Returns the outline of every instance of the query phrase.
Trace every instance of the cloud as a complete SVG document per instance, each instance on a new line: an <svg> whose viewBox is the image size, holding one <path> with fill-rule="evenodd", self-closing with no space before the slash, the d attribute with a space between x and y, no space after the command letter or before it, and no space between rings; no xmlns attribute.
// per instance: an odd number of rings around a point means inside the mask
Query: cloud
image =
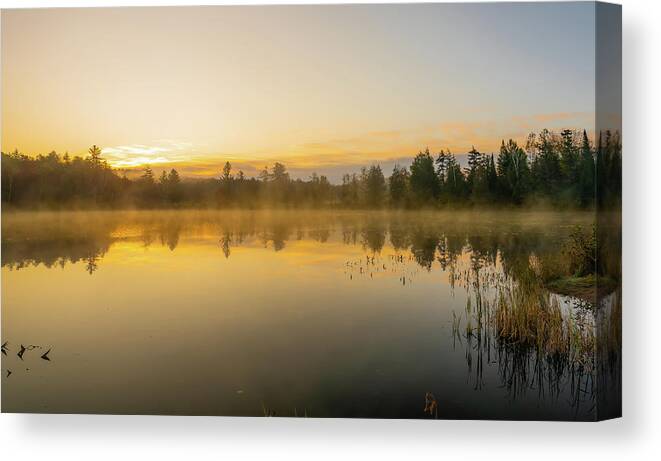
<svg viewBox="0 0 661 461"><path fill-rule="evenodd" d="M172 161L167 158L162 156L156 157L135 156L124 160L111 160L110 163L113 167L122 169L123 168L129 168L142 166L146 165L170 163L168 162Z"/></svg>
<svg viewBox="0 0 661 461"><path fill-rule="evenodd" d="M171 140L158 140L151 144L136 144L112 146L102 148L102 154L110 165L116 168L136 168L145 165L153 165L164 164L188 159L193 149L193 144L186 142L179 142Z"/></svg>
<svg viewBox="0 0 661 461"><path fill-rule="evenodd" d="M162 152L168 152L168 149L161 147L136 144L137 145L133 145L110 147L102 148L102 153L108 156L112 156L120 158L126 158L135 155L150 155Z"/></svg>
<svg viewBox="0 0 661 461"><path fill-rule="evenodd" d="M337 181L344 172L352 173L360 170L362 166L378 163L388 172L396 162L406 167L418 152L427 148L434 153L447 148L462 161L464 155L473 147L482 152L491 153L498 152L502 140L512 139L523 143L530 132L547 128L558 131L564 128L583 129L592 127L595 114L584 112L558 112L521 115L500 119L442 122L403 129L381 130L370 130L350 136L316 140L275 146L268 150L247 150L232 152L200 152L200 147L186 141L167 139L160 139L147 144L135 144L114 146L103 149L103 153L113 167L135 170L147 164L155 167L176 168L183 176L208 177L218 177L225 161L231 162L234 172L242 170L247 177L256 177L265 165L271 166L277 161L285 164L293 177L306 178L313 172L328 175L329 179Z"/></svg>

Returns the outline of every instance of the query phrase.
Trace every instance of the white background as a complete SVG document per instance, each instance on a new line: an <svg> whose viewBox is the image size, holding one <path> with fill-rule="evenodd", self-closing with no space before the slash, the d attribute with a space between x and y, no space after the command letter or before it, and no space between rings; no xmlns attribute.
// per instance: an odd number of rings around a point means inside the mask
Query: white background
<svg viewBox="0 0 661 461"><path fill-rule="evenodd" d="M659 342L661 319L659 253L661 231L659 186L661 182L661 148L658 141L661 134L661 120L658 115L661 80L661 13L660 1L623 0L624 157L624 417L618 420L596 423L489 422L473 421L320 420L316 419L123 416L67 415L0 415L0 458L8 460L27 459L115 459L119 458L174 459L224 458L229 459L419 459L433 457L453 459L555 460L599 457L604 460L657 459L661 454L661 430L658 422L661 417L661 346ZM215 2L98 0L92 1L0 1L1 7L211 4ZM229 2L242 4L279 2L245 0ZM286 3L315 3L290 1Z"/></svg>

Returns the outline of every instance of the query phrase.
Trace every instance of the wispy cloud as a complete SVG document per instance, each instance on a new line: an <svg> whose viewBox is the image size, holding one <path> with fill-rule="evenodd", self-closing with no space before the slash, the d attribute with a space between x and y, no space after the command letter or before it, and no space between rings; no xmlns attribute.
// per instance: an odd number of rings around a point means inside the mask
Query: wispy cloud
<svg viewBox="0 0 661 461"><path fill-rule="evenodd" d="M102 150L102 154L106 158L110 165L116 168L134 168L146 165L158 165L187 160L194 151L192 143L163 139L148 145L144 144L134 144L105 147Z"/></svg>
<svg viewBox="0 0 661 461"><path fill-rule="evenodd" d="M443 149L449 149L460 158L473 147L483 152L498 152L501 140L512 139L523 142L530 131L538 131L544 128L559 130L565 128L592 128L594 114L579 112L563 112L520 115L500 119L442 122L403 129L381 130L370 130L350 136L315 140L299 143L295 140L290 144L274 146L266 150L246 150L230 152L211 152L198 145L185 141L170 139L159 139L147 144L135 144L112 146L103 149L103 153L113 167L133 170L148 165L155 167L176 168L185 176L206 177L217 177L225 161L231 162L234 171L242 170L247 176L256 176L266 165L270 166L276 161L284 163L295 177L307 177L314 171L337 179L344 172L355 172L362 166L378 163L385 168L391 168L396 163L407 165L417 152L429 148L433 153Z"/></svg>

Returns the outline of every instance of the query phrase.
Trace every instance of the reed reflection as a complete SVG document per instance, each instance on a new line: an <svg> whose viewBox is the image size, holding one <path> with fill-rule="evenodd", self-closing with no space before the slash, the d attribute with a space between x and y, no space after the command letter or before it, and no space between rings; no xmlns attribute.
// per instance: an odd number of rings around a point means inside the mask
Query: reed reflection
<svg viewBox="0 0 661 461"><path fill-rule="evenodd" d="M558 258L578 225L584 234L591 225L589 216L577 214L568 219L566 214L559 220L555 215L474 215L407 213L316 213L184 212L159 212L38 214L33 216L7 215L3 221L2 266L14 271L37 266L48 268L82 264L90 275L96 275L116 245L137 253L161 246L175 257L185 254L192 245L204 245L204 250L231 264L242 249L275 254L279 258L296 258L303 247L307 253L334 254L332 259L324 260L321 274L342 270L346 283L361 284L363 296L384 288L391 279L403 290L418 290L417 279L432 276L441 284L446 283L452 295L442 301L450 307L451 336L438 330L438 340L445 341L448 349L462 353L467 382L472 391L486 391L494 386L493 376L512 402L533 396L539 401L569 400L575 419L589 419L595 403L595 368L600 365L617 377L620 331L611 331L613 348L600 355L608 360L595 364L595 315L603 326L612 324L607 319L616 317L621 304L618 288L611 289L607 306L595 302L595 287L571 294L556 281L568 262ZM428 389L441 404L438 415L442 416L443 393L436 389ZM393 299L386 307L405 309Z"/></svg>

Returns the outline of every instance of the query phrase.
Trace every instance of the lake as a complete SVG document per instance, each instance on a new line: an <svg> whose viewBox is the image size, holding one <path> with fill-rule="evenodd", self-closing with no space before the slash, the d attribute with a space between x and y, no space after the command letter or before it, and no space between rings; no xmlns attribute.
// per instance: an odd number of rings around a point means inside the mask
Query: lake
<svg viewBox="0 0 661 461"><path fill-rule="evenodd" d="M191 415L594 420L594 369L582 362L556 360L537 351L509 343L497 334L493 303L541 258L558 253L574 225L591 226L594 213L544 212L174 211L25 212L2 214L2 338L9 350L2 357L2 412L163 414ZM548 292L548 299L560 306L563 315L584 331L594 329L593 306L584 300Z"/></svg>

